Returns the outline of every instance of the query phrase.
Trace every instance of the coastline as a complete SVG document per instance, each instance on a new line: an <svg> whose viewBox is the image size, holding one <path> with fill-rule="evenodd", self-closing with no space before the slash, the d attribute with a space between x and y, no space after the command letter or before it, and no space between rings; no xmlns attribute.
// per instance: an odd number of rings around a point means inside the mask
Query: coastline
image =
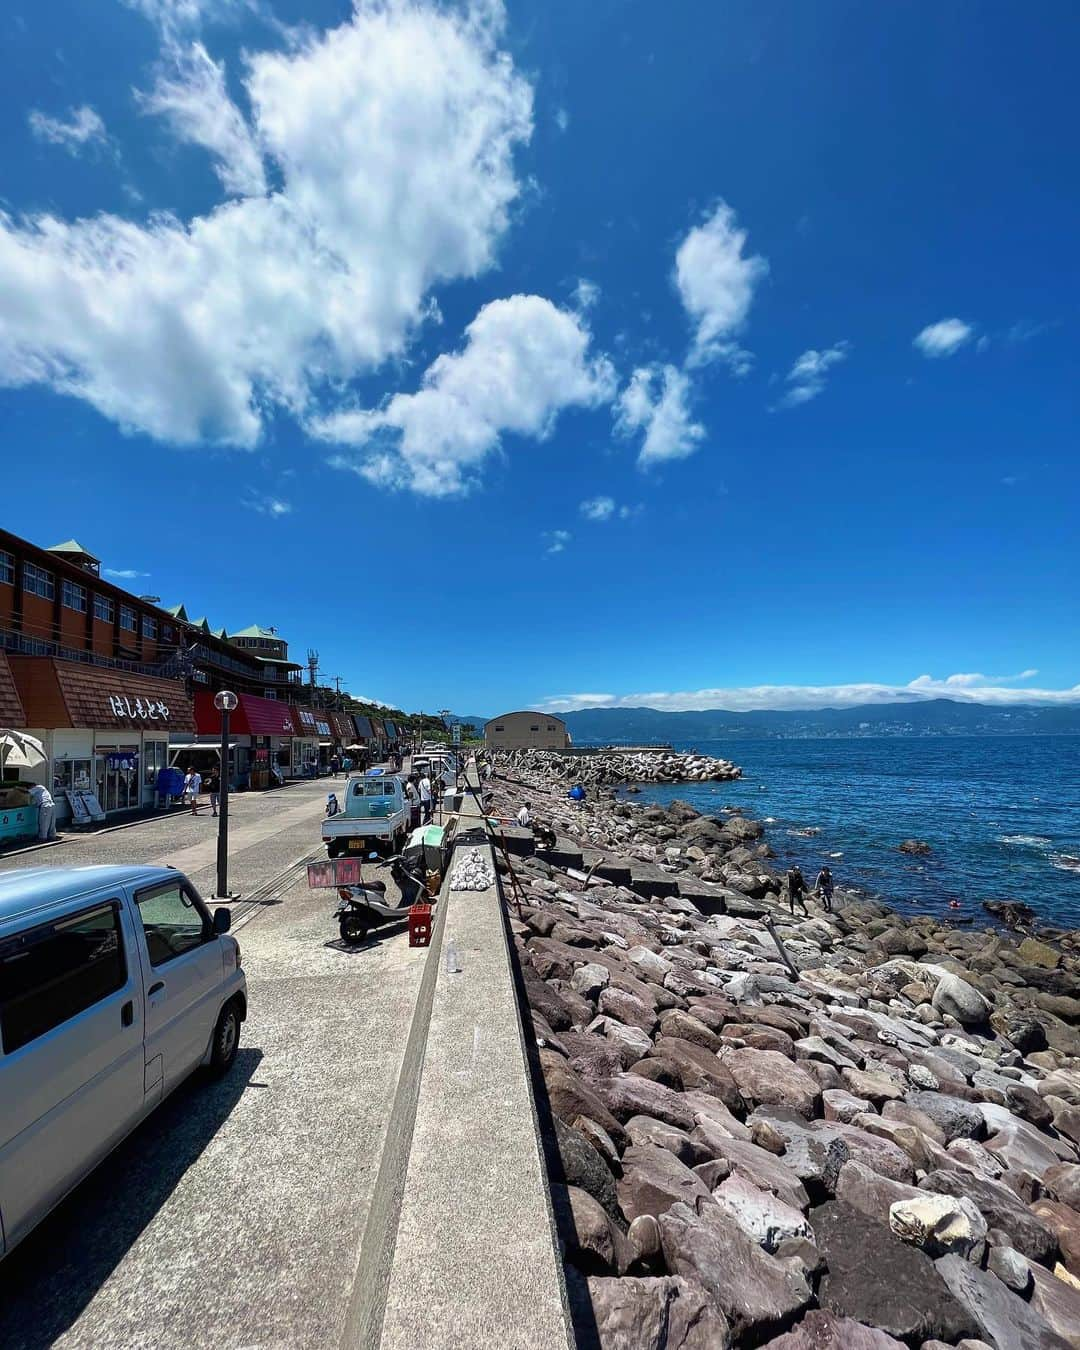
<svg viewBox="0 0 1080 1350"><path fill-rule="evenodd" d="M640 806L598 786L582 809L566 801L565 784L500 756L489 799L499 815L512 817L525 799L561 839L554 853L513 858L525 898L511 919L545 1092L555 1117L559 1162L550 1179L566 1245L566 1277L578 1319L590 1321L602 1346L705 1345L803 1347L828 1331L840 1345L874 1327L883 1346L976 1338L1003 1345L1027 1326L1034 1345L1068 1345L1080 1316L1080 936L1066 930L1048 942L987 927L955 927L930 915L907 916L841 887L833 914L811 898L807 916L789 914L763 825L735 812L711 819L684 805ZM649 1339L646 1327L659 1317L685 1330L664 1343ZM859 1264L868 1251L899 1283L869 1280ZM648 882L641 890L623 883L635 867ZM583 867L566 863L576 846Z"/></svg>

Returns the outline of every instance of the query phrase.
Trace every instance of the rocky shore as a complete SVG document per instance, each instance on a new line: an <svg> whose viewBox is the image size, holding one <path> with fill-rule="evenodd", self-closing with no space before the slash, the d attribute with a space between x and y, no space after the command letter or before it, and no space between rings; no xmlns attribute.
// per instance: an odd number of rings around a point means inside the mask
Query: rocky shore
<svg viewBox="0 0 1080 1350"><path fill-rule="evenodd" d="M626 750L610 749L587 754L566 754L550 750L527 750L495 753L495 763L504 773L520 773L550 781L579 782L588 787L626 784L728 781L741 777L742 770L730 761L697 754L662 750Z"/></svg>
<svg viewBox="0 0 1080 1350"><path fill-rule="evenodd" d="M901 918L884 906L838 890L832 914L811 898L810 917L791 918L761 825L736 814L713 820L682 804L641 808L601 791L574 809L545 761L521 758L489 784L489 803L511 816L524 801L561 836L557 850L511 859L525 895L510 917L555 1136L551 1182L579 1341L612 1350L768 1348L775 1350L1080 1348L1080 963L1076 933L1050 941L951 927L944 917Z"/></svg>

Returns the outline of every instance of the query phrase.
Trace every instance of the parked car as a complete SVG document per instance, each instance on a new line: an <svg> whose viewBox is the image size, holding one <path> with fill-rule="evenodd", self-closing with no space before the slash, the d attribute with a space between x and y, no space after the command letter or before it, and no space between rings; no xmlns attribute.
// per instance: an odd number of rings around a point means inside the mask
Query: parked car
<svg viewBox="0 0 1080 1350"><path fill-rule="evenodd" d="M234 1064L248 994L238 942L227 934L231 914L223 907L211 913L188 878L172 868L90 866L65 868L33 867L0 874L0 1257L7 1253L185 1078L200 1065L222 1074Z"/></svg>

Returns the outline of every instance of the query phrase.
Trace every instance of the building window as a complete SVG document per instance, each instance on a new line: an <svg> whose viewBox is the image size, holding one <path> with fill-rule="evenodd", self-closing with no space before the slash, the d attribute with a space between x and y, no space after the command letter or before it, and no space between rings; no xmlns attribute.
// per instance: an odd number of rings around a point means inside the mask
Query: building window
<svg viewBox="0 0 1080 1350"><path fill-rule="evenodd" d="M24 590L50 600L55 599L55 590L54 579L51 573L29 562L23 562L23 580Z"/></svg>
<svg viewBox="0 0 1080 1350"><path fill-rule="evenodd" d="M0 583L14 585L15 577L15 559L13 555L5 551L0 550Z"/></svg>
<svg viewBox="0 0 1080 1350"><path fill-rule="evenodd" d="M496 725L494 729L497 732L505 731L505 727L502 725Z"/></svg>
<svg viewBox="0 0 1080 1350"><path fill-rule="evenodd" d="M68 580L62 580L62 602L63 606L81 613L85 613L87 608L87 592L85 587Z"/></svg>
<svg viewBox="0 0 1080 1350"><path fill-rule="evenodd" d="M156 640L158 629L157 620L145 614L142 619L142 634L144 638L152 639Z"/></svg>
<svg viewBox="0 0 1080 1350"><path fill-rule="evenodd" d="M54 759L54 774L53 791L92 791L91 774L91 761L87 758L75 759Z"/></svg>
<svg viewBox="0 0 1080 1350"><path fill-rule="evenodd" d="M120 627L131 632L137 632L137 627L136 614L133 608L125 605L121 605L120 610Z"/></svg>
<svg viewBox="0 0 1080 1350"><path fill-rule="evenodd" d="M209 676L207 672L199 669L194 669L192 672L192 677L195 682L203 684L209 684Z"/></svg>
<svg viewBox="0 0 1080 1350"><path fill-rule="evenodd" d="M555 725L549 724L545 727L548 732L555 732L557 729Z"/></svg>
<svg viewBox="0 0 1080 1350"><path fill-rule="evenodd" d="M531 725L530 728L530 732L539 732L540 729L538 725Z"/></svg>
<svg viewBox="0 0 1080 1350"><path fill-rule="evenodd" d="M94 599L94 618L112 625L115 615L115 608L113 600L108 597L95 594Z"/></svg>
<svg viewBox="0 0 1080 1350"><path fill-rule="evenodd" d="M274 689L264 689L264 697L267 699L277 701L277 691Z"/></svg>
<svg viewBox="0 0 1080 1350"><path fill-rule="evenodd" d="M162 624L161 631L161 636L163 641L171 643L175 638L175 630L171 624Z"/></svg>

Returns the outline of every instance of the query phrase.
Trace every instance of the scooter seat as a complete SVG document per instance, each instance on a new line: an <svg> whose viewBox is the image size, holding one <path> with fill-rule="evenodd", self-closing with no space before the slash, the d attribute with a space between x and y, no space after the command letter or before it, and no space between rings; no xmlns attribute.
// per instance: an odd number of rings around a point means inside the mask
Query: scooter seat
<svg viewBox="0 0 1080 1350"><path fill-rule="evenodd" d="M366 881L361 884L364 890L381 893L385 893L386 889L386 882L380 880Z"/></svg>

